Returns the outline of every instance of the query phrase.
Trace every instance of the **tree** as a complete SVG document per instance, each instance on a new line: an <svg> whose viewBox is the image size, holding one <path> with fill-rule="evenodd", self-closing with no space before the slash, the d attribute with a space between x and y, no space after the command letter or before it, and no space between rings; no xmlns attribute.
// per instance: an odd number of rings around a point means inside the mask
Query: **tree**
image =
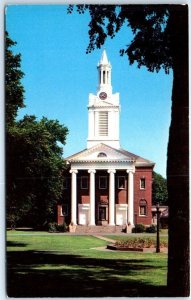
<svg viewBox="0 0 191 300"><path fill-rule="evenodd" d="M171 123L169 133L167 168L167 180L169 203L169 234L168 269L168 287L172 296L189 296L189 190L189 172L188 111L188 5L120 5L116 6L112 5L78 5L77 10L81 15L87 10L90 14L89 32L90 42L87 49L87 53L102 46L109 35L112 39L121 28L124 25L130 26L134 35L132 42L127 41L128 45L125 49L120 49L120 54L128 56L130 64L137 62L138 68L145 66L150 71L159 71L162 67L167 74L172 67L173 73L172 106L171 115ZM68 11L70 14L73 10L73 6L69 6Z"/></svg>
<svg viewBox="0 0 191 300"><path fill-rule="evenodd" d="M63 179L62 172L64 167L62 157L62 148L58 145L58 141L65 145L65 139L68 131L66 127L60 125L58 121L49 120L44 118L38 122L34 116L25 116L22 120L18 121L16 125L10 129L7 136L7 140L9 147L7 150L7 156L9 159L7 163L7 202L8 214L10 221L16 218L17 224L36 227L42 226L53 220L55 216L56 204L62 195L63 185Z"/></svg>
<svg viewBox="0 0 191 300"><path fill-rule="evenodd" d="M10 39L10 38L7 31L5 34L6 41L5 42L5 87L6 109L6 124L8 124L13 123L17 115L18 109L21 108L25 107L24 102L24 88L22 84L21 79L23 78L24 74L21 70L21 55L19 54L13 54L12 50L10 49L17 43Z"/></svg>
<svg viewBox="0 0 191 300"><path fill-rule="evenodd" d="M167 182L165 178L164 178L159 174L155 172L153 172L153 176L152 193L152 202L155 206L158 202L161 205L168 205L168 197L167 186Z"/></svg>
<svg viewBox="0 0 191 300"><path fill-rule="evenodd" d="M6 195L7 217L7 225L12 226L19 225L41 227L54 219L56 211L56 203L62 194L63 188L63 178L62 173L64 167L62 157L62 148L58 143L65 144L68 128L62 125L56 120L49 120L44 117L39 121L33 116L26 116L17 122L16 117L19 108L24 107L24 89L20 81L24 74L20 69L21 55L13 55L11 48L15 43L9 38L7 33L6 38L6 68L6 118L7 122L6 131Z"/></svg>

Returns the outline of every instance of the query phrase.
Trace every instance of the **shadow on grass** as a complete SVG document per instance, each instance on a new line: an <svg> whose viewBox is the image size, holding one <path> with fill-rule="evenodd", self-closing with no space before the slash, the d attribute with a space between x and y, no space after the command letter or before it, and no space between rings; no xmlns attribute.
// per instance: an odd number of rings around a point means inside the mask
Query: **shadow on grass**
<svg viewBox="0 0 191 300"><path fill-rule="evenodd" d="M146 272L158 267L147 264L145 260L123 260L87 258L82 256L39 251L12 251L7 254L7 292L9 297L110 297L122 297L145 296L149 297L158 296L168 296L166 286L153 286L146 282L139 282L135 279L126 279L121 276L132 275L134 271L146 270Z"/></svg>
<svg viewBox="0 0 191 300"><path fill-rule="evenodd" d="M25 243L18 242L12 241L7 241L6 245L7 243L7 247L25 247L28 245Z"/></svg>

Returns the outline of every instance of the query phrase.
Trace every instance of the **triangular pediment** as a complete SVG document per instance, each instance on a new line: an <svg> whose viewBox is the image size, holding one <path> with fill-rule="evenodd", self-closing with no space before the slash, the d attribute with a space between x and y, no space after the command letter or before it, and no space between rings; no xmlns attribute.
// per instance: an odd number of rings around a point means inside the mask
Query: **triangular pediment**
<svg viewBox="0 0 191 300"><path fill-rule="evenodd" d="M135 159L136 158L132 156L127 154L128 153L123 153L119 150L111 147L105 144L101 143L100 143L88 149L86 149L69 157L66 159L68 162L77 161L95 161L99 162L106 161L134 161Z"/></svg>

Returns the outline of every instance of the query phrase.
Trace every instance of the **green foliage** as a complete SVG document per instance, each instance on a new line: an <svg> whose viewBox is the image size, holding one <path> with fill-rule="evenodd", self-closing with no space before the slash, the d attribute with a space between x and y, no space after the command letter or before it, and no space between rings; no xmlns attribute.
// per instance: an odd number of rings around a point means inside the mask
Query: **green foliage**
<svg viewBox="0 0 191 300"><path fill-rule="evenodd" d="M157 231L157 226L152 224L151 226L150 224L150 226L146 228L146 232L149 233L156 233Z"/></svg>
<svg viewBox="0 0 191 300"><path fill-rule="evenodd" d="M131 42L127 41L126 42L127 47L120 50L120 55L127 55L129 59L130 64L133 64L136 60L138 67L145 66L150 71L159 71L161 67L164 68L165 72L169 74L169 69L172 68L173 64L169 34L169 16L172 9L170 6L165 5L161 5L157 7L154 5L77 5L76 7L78 14L84 14L87 10L90 14L89 31L89 44L87 50L88 54L96 48L100 48L105 42L108 36L114 38L123 26L127 26L131 27L134 37ZM68 13L72 13L75 7L69 4Z"/></svg>
<svg viewBox="0 0 191 300"><path fill-rule="evenodd" d="M34 116L25 116L24 118L16 123L14 127L9 128L7 132L7 143L9 146L7 149L7 157L9 158L7 164L7 192L8 214L19 214L25 225L36 226L40 226L45 225L48 220L54 219L56 204L62 195L63 181L62 172L64 167L62 157L62 148L58 146L58 141L64 143L68 131L67 128L55 121L44 118L38 122Z"/></svg>
<svg viewBox="0 0 191 300"><path fill-rule="evenodd" d="M5 87L6 109L6 124L12 124L16 118L18 109L24 107L24 88L21 81L24 75L24 74L21 70L21 55L19 54L14 54L11 49L11 47L16 45L16 42L12 41L9 36L7 32L6 31L5 38L6 36L5 47Z"/></svg>
<svg viewBox="0 0 191 300"><path fill-rule="evenodd" d="M57 228L59 232L67 232L68 231L68 227L65 222L61 225L62 224L58 225L57 224Z"/></svg>
<svg viewBox="0 0 191 300"><path fill-rule="evenodd" d="M140 223L141 224L136 224L134 228L132 230L133 233L141 233L145 232L146 228L145 225Z"/></svg>
<svg viewBox="0 0 191 300"><path fill-rule="evenodd" d="M66 223L61 224L63 225L58 225L56 222L52 222L48 224L48 231L51 232L67 232L68 228L66 224Z"/></svg>
<svg viewBox="0 0 191 300"><path fill-rule="evenodd" d="M158 202L161 205L167 205L168 203L168 198L167 183L166 179L161 176L162 175L155 173L157 172L153 172L153 176L152 193L152 203L156 205Z"/></svg>
<svg viewBox="0 0 191 300"><path fill-rule="evenodd" d="M51 232L57 232L57 223L56 222L52 222L48 224L48 231Z"/></svg>

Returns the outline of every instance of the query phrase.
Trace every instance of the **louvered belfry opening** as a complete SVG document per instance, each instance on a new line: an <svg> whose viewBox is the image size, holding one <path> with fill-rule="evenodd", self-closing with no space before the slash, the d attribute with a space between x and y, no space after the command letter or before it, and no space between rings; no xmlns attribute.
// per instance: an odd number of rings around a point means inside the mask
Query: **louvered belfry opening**
<svg viewBox="0 0 191 300"><path fill-rule="evenodd" d="M99 112L99 136L108 136L108 112L106 111L101 111L103 112Z"/></svg>

